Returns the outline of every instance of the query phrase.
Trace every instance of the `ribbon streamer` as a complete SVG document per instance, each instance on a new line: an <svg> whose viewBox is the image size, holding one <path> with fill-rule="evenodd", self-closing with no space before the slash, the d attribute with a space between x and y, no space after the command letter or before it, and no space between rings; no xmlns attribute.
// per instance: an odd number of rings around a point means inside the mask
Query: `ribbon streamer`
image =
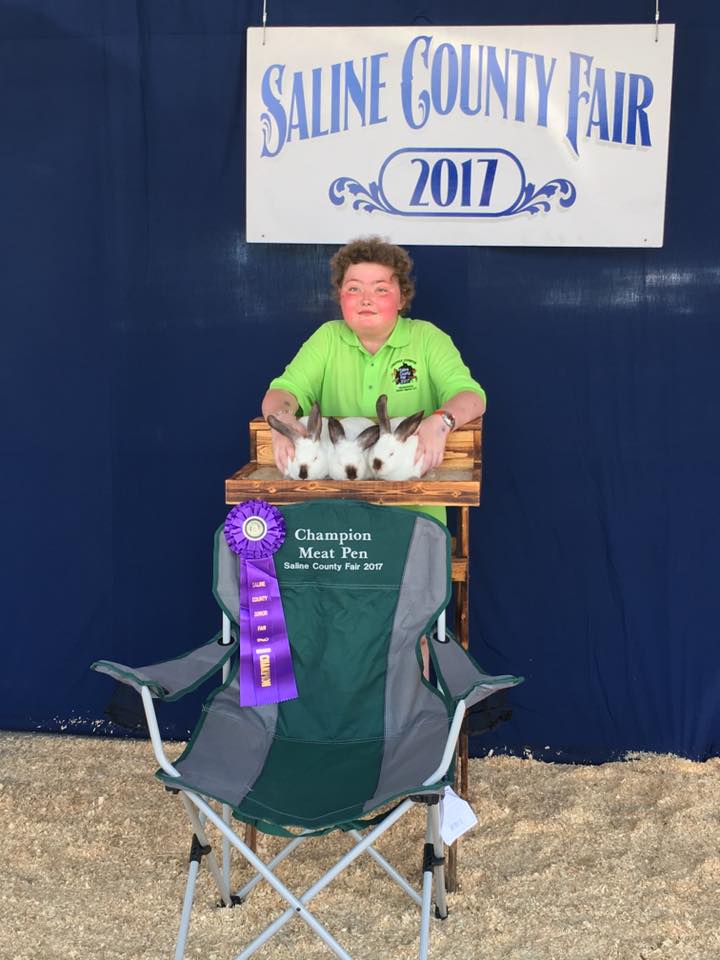
<svg viewBox="0 0 720 960"><path fill-rule="evenodd" d="M235 506L225 519L224 534L229 548L238 556L240 641L239 646L240 706L255 706L293 699L298 696L292 664L292 659L273 556L285 540L285 522L279 510L263 500L250 500Z"/></svg>

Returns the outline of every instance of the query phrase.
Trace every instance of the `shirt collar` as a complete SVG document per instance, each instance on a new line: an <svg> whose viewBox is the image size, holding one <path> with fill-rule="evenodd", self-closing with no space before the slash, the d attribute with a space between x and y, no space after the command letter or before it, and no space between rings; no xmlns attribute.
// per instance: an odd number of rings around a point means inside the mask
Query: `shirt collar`
<svg viewBox="0 0 720 960"><path fill-rule="evenodd" d="M395 325L390 335L381 349L387 346L394 348L404 347L408 345L410 341L409 319L403 316L399 316ZM360 349L364 349L358 338L356 333L349 328L345 322L340 320L340 333L341 337L347 344L356 346Z"/></svg>

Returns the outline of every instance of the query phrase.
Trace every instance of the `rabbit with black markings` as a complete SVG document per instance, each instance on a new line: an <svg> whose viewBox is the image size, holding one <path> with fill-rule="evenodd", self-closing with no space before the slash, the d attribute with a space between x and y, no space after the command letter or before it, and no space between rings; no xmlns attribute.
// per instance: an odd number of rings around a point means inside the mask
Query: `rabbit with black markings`
<svg viewBox="0 0 720 960"><path fill-rule="evenodd" d="M387 412L387 396L383 394L377 400L376 407L379 423L379 439L368 452L368 460L373 476L380 480L394 481L414 479L421 477L422 459L415 462L418 440L416 432L424 417L424 411L419 411L409 417L389 419Z"/></svg>
<svg viewBox="0 0 720 960"><path fill-rule="evenodd" d="M326 478L328 474L328 462L327 425L321 416L319 405L314 403L309 416L300 418L299 422L305 426L307 432L305 436L293 425L289 425L279 420L272 414L268 415L267 420L271 427L292 441L294 445L294 454L288 461L284 474L287 479L314 480Z"/></svg>
<svg viewBox="0 0 720 960"><path fill-rule="evenodd" d="M348 417L340 419L331 416L328 420L328 462L329 476L336 480L363 480L372 476L368 461L368 450L379 440L380 428L369 419L364 417Z"/></svg>

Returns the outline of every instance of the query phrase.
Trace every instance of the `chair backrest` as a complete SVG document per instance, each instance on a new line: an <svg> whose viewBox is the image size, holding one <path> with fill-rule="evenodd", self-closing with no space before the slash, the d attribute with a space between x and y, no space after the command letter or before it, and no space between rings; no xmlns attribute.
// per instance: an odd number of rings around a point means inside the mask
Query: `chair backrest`
<svg viewBox="0 0 720 960"><path fill-rule="evenodd" d="M338 794L332 809L344 809L344 796L362 797L367 810L413 783L420 784L444 750L449 709L445 698L422 678L419 639L450 601L450 541L447 529L435 520L413 511L358 502L324 500L281 507L286 524L286 540L274 557L292 653L299 698L266 707L240 708L237 677L223 693L221 710L253 711L271 738L258 791L281 797L284 782L295 775L313 780L313 789ZM231 620L238 622L238 559L227 547L221 529L217 534L214 593Z"/></svg>
<svg viewBox="0 0 720 960"><path fill-rule="evenodd" d="M292 651L299 699L283 705L279 724L306 738L343 736L347 726L361 735L376 735L385 728L383 714L387 687L401 699L395 706L395 726L413 706L402 693L408 687L406 674L416 674L416 642L449 601L449 534L442 525L413 511L350 501L318 501L281 507L286 523L286 541L274 558ZM238 559L227 547L221 528L216 535L215 597L234 622L238 621ZM361 709L353 710L353 698L361 697Z"/></svg>

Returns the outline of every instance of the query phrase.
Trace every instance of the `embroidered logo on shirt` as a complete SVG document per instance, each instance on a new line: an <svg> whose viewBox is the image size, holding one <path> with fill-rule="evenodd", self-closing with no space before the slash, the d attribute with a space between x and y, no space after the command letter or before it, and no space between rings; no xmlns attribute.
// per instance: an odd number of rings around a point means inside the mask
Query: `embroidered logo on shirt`
<svg viewBox="0 0 720 960"><path fill-rule="evenodd" d="M397 392L412 390L416 390L418 385L417 378L416 361L411 359L403 359L392 365L392 376Z"/></svg>

